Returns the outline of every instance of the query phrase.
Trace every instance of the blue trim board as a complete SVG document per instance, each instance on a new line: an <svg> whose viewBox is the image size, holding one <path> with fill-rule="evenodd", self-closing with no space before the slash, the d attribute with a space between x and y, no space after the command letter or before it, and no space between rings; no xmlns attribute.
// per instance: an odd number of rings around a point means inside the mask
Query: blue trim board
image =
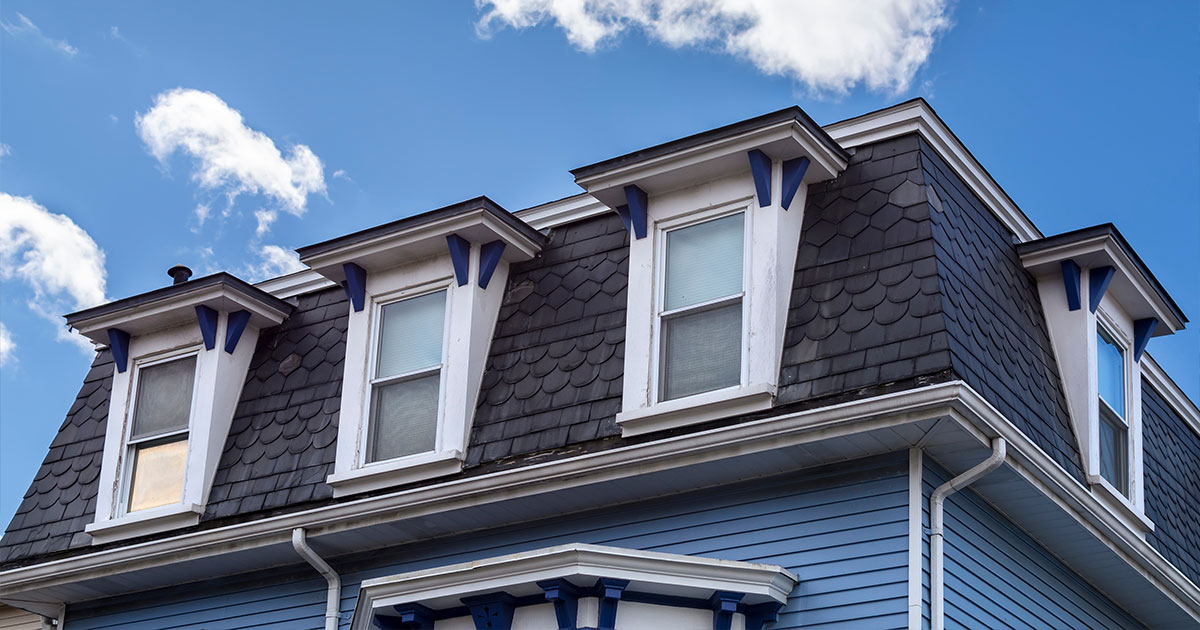
<svg viewBox="0 0 1200 630"><path fill-rule="evenodd" d="M1089 269L1089 307L1091 312L1095 313L1111 280L1115 273L1115 269L1111 265Z"/></svg>
<svg viewBox="0 0 1200 630"><path fill-rule="evenodd" d="M225 345L225 352L233 354L244 331L250 319L251 315L247 310L240 310L228 314L227 319L227 325Z"/></svg>
<svg viewBox="0 0 1200 630"><path fill-rule="evenodd" d="M1078 264L1073 261L1068 259L1060 262L1061 267L1065 293L1070 311L1075 311L1080 309L1082 304L1081 297L1081 270Z"/></svg>
<svg viewBox="0 0 1200 630"><path fill-rule="evenodd" d="M355 312L361 312L365 305L365 287L366 271L360 266L352 262L343 263L343 270L346 278L343 285L348 297Z"/></svg>
<svg viewBox="0 0 1200 630"><path fill-rule="evenodd" d="M500 261L507 244L502 241L497 240L481 245L479 277L479 286L482 290L487 288L491 278Z"/></svg>
<svg viewBox="0 0 1200 630"><path fill-rule="evenodd" d="M123 373L126 371L128 363L130 335L121 329L111 328L106 331L109 338L111 352L118 372Z"/></svg>
<svg viewBox="0 0 1200 630"><path fill-rule="evenodd" d="M1139 362L1158 322L1156 318L1137 319L1134 323L1134 335L1135 339L1134 348L1134 360Z"/></svg>
<svg viewBox="0 0 1200 630"><path fill-rule="evenodd" d="M470 242L456 234L450 234L446 236L449 252L451 257L458 286L465 286L469 280L469 268Z"/></svg>
<svg viewBox="0 0 1200 630"><path fill-rule="evenodd" d="M753 179L760 208L771 204L771 174L772 160L759 149L752 149L748 154Z"/></svg>
<svg viewBox="0 0 1200 630"><path fill-rule="evenodd" d="M215 348L216 340L216 333L219 313L214 309L205 305L196 305L195 308L198 323L206 350L211 350Z"/></svg>
<svg viewBox="0 0 1200 630"><path fill-rule="evenodd" d="M788 209L802 183L810 162L809 157L801 157L784 161L782 165L782 192L781 205L784 210Z"/></svg>
<svg viewBox="0 0 1200 630"><path fill-rule="evenodd" d="M645 237L647 232L648 202L648 196L642 189L635 185L626 185L624 189L628 208L627 210L630 224L635 238L640 239Z"/></svg>
<svg viewBox="0 0 1200 630"><path fill-rule="evenodd" d="M560 578L552 580L543 581L536 583L544 590L546 600L553 603L557 623L560 630L569 630L575 628L577 624L579 591L574 585L565 579Z"/></svg>

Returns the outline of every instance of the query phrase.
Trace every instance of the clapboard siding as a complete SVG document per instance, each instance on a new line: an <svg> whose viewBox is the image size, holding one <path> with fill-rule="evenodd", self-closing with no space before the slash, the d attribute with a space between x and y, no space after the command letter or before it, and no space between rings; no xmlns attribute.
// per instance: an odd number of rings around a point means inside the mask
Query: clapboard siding
<svg viewBox="0 0 1200 630"><path fill-rule="evenodd" d="M838 467L807 471L748 484L704 490L664 499L373 552L332 561L343 577L342 622L349 624L361 580L569 542L582 542L727 559L781 564L802 578L774 628L901 628L905 626L907 501L906 458L896 454ZM236 629L245 628L321 628L325 583L310 569L300 566L281 572L251 574L219 588L198 585L76 606L70 613L70 630L176 628Z"/></svg>
<svg viewBox="0 0 1200 630"><path fill-rule="evenodd" d="M42 626L40 616L15 608L0 604L0 630L40 630Z"/></svg>
<svg viewBox="0 0 1200 630"><path fill-rule="evenodd" d="M949 496L945 511L945 619L947 628L990 628L1123 629L1138 628L1140 624L968 489ZM946 475L934 466L927 466L924 478L925 505L934 489L946 480Z"/></svg>

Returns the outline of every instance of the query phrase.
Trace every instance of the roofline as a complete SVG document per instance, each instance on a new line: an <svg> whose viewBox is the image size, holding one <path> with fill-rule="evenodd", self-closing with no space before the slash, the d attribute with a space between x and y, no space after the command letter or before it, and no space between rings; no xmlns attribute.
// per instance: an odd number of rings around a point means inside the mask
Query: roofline
<svg viewBox="0 0 1200 630"><path fill-rule="evenodd" d="M798 106L793 106L695 134L570 170L576 180L591 177L605 172L724 139L791 120L796 121L831 151L844 160L848 160L851 155L821 127L814 122L805 111Z"/></svg>
<svg viewBox="0 0 1200 630"><path fill-rule="evenodd" d="M207 276L159 288L154 290L64 315L68 325L74 328L80 322L116 313L124 310L143 306L214 286L226 285L255 299L285 314L291 312L292 306L283 300L227 272L222 271Z"/></svg>
<svg viewBox="0 0 1200 630"><path fill-rule="evenodd" d="M1150 284L1156 293L1179 320L1185 323L1189 321L1181 309L1113 223L1110 222L1082 228L1018 244L1017 249L1018 255L1022 257L1043 251L1055 249L1100 238L1110 237L1134 264L1137 269Z"/></svg>
<svg viewBox="0 0 1200 630"><path fill-rule="evenodd" d="M515 230L534 243L543 243L545 236L486 196L479 196L470 199L377 226L296 249L297 253L302 260L384 236L429 224L471 211L481 209Z"/></svg>

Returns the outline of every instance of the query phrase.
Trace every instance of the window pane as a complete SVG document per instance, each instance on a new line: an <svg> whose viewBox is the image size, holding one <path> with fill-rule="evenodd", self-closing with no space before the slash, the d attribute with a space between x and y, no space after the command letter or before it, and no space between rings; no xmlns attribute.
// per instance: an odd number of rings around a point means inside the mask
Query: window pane
<svg viewBox="0 0 1200 630"><path fill-rule="evenodd" d="M138 373L138 387L131 439L187 428L191 408L196 361L196 356L186 358L140 369Z"/></svg>
<svg viewBox="0 0 1200 630"><path fill-rule="evenodd" d="M739 300L733 304L663 319L662 325L663 347L661 399L668 400L739 384L741 371L742 305Z"/></svg>
<svg viewBox="0 0 1200 630"><path fill-rule="evenodd" d="M133 448L132 476L130 485L128 510L131 512L144 509L177 503L181 500L187 453L187 438L185 436L164 442L141 444Z"/></svg>
<svg viewBox="0 0 1200 630"><path fill-rule="evenodd" d="M1125 391L1123 370L1124 364L1121 350L1102 329L1098 334L1097 340L1098 358L1098 389L1100 397L1119 415L1123 418L1126 412L1124 398Z"/></svg>
<svg viewBox="0 0 1200 630"><path fill-rule="evenodd" d="M1102 410L1100 414L1101 420L1099 425L1100 471L1102 476L1117 489L1124 494L1128 494L1127 483L1127 432L1122 421L1114 417L1106 410Z"/></svg>
<svg viewBox="0 0 1200 630"><path fill-rule="evenodd" d="M446 291L434 293L389 304L383 307L380 326L376 378L382 378L438 365L442 360Z"/></svg>
<svg viewBox="0 0 1200 630"><path fill-rule="evenodd" d="M378 385L373 388L368 462L380 461L434 450L437 426L438 399L440 372L431 375L384 385Z"/></svg>
<svg viewBox="0 0 1200 630"><path fill-rule="evenodd" d="M742 291L744 214L740 213L693 226L668 232L666 239L666 272L664 310L671 310L735 294Z"/></svg>

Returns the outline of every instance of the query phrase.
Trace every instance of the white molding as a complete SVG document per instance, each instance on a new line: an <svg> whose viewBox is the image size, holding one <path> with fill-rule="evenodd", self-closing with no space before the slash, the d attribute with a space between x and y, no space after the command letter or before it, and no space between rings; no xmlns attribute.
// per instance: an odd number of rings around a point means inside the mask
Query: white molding
<svg viewBox="0 0 1200 630"><path fill-rule="evenodd" d="M175 529L196 525L204 508L197 504L188 504L178 503L126 514L117 518L91 523L85 527L85 531L92 536L93 544L99 544L158 533Z"/></svg>
<svg viewBox="0 0 1200 630"><path fill-rule="evenodd" d="M1021 241L1036 240L1043 235L1007 194L945 124L921 98L858 117L824 126L824 130L844 148L848 149L885 140L914 132L921 134L969 187Z"/></svg>
<svg viewBox="0 0 1200 630"><path fill-rule="evenodd" d="M923 486L923 451L919 448L913 448L909 450L908 471L908 551L907 596L908 630L922 630L924 597L924 568L923 543L924 539L923 510L924 501Z"/></svg>
<svg viewBox="0 0 1200 630"><path fill-rule="evenodd" d="M1145 353L1141 359L1142 375L1159 394L1165 398L1167 403L1199 437L1200 435L1200 410L1159 365L1152 358L1149 353Z"/></svg>
<svg viewBox="0 0 1200 630"><path fill-rule="evenodd" d="M314 292L336 286L336 283L311 269L303 269L303 270L265 280L254 285L260 289L278 298L283 299Z"/></svg>
<svg viewBox="0 0 1200 630"><path fill-rule="evenodd" d="M638 591L706 599L716 591L729 591L747 594L745 602L753 604L771 601L783 603L799 581L796 575L780 566L577 543L572 543L373 579L363 580L351 629L368 630L374 610L401 604L420 603L438 609L461 597L522 587L540 592L537 581L559 578L581 577L580 586L601 577L630 580Z"/></svg>
<svg viewBox="0 0 1200 630"><path fill-rule="evenodd" d="M758 384L745 387L736 387L723 389L658 403L653 406L618 412L616 422L622 428L622 437L627 437L686 426L771 409L776 391L771 384Z"/></svg>
<svg viewBox="0 0 1200 630"><path fill-rule="evenodd" d="M538 230L545 230L608 213L614 213L614 211L585 192L566 198L517 211L512 214Z"/></svg>
<svg viewBox="0 0 1200 630"><path fill-rule="evenodd" d="M333 488L335 497L344 496L398 486L418 481L455 474L461 472L464 456L457 450L422 453L333 473L325 480Z"/></svg>

